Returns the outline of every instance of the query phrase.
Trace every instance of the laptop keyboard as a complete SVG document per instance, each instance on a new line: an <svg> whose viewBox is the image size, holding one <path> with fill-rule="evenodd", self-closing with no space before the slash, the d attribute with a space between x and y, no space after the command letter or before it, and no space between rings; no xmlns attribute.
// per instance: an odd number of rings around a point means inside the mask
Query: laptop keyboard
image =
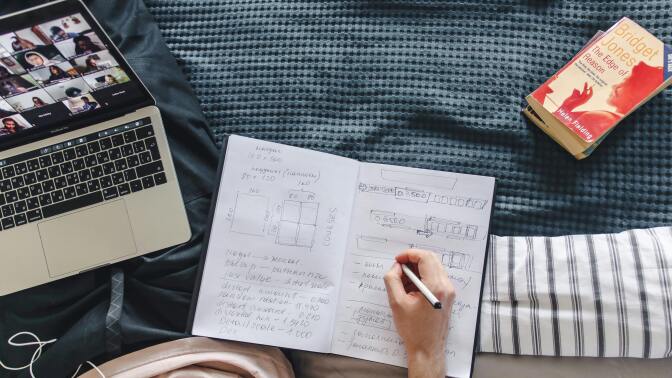
<svg viewBox="0 0 672 378"><path fill-rule="evenodd" d="M0 231L7 230L92 205L151 188L167 182L153 127L149 117L140 120L19 155L0 161Z"/></svg>

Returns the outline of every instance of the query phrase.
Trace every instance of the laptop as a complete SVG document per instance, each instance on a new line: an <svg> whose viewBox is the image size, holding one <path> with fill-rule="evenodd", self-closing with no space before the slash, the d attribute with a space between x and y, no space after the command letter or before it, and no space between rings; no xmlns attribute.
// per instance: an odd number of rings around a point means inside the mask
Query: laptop
<svg viewBox="0 0 672 378"><path fill-rule="evenodd" d="M77 0L61 0L0 17L0 295L5 295L185 242L190 238L191 234L161 116L154 99L84 4Z"/></svg>

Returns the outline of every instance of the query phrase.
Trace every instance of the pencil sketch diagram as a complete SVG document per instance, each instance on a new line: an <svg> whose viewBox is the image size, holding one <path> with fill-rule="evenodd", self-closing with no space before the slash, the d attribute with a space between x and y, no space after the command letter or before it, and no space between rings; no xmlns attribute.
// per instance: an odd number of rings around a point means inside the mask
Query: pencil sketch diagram
<svg viewBox="0 0 672 378"><path fill-rule="evenodd" d="M234 207L231 213L231 232L247 235L262 237L271 237L274 243L278 245L311 248L313 247L316 235L319 204L315 199L315 193L301 190L290 190L282 202L269 208L270 202L266 196L258 194L237 193Z"/></svg>
<svg viewBox="0 0 672 378"><path fill-rule="evenodd" d="M411 186L383 185L364 183L359 183L359 192L392 196L396 199L424 203L434 203L452 206L482 210L488 202L488 200L440 193L427 191L419 189L415 189ZM421 174L382 169L381 176L383 180L407 184L428 186L449 191L453 190L457 180L456 178L447 177L428 174Z"/></svg>
<svg viewBox="0 0 672 378"><path fill-rule="evenodd" d="M482 210L488 202L487 200L451 195L446 195L438 193L428 192L423 190L406 187L399 187L378 185L374 184L359 183L359 191L373 194L393 196L396 200L404 200L425 203L434 203L458 207Z"/></svg>
<svg viewBox="0 0 672 378"><path fill-rule="evenodd" d="M443 265L449 268L467 271L471 271L471 266L473 259L471 255L464 253L445 249L434 245L400 241L365 235L359 235L357 238L357 249L364 251L368 251L384 253L388 254L392 251L401 251L410 248L415 248L427 250L437 253L440 257Z"/></svg>
<svg viewBox="0 0 672 378"><path fill-rule="evenodd" d="M479 234L479 228L477 225L467 224L457 221L430 216L420 217L380 210L370 210L370 220L382 227L394 228L415 231L416 234L429 238L435 235L445 236L446 238L462 240L482 240L484 236Z"/></svg>
<svg viewBox="0 0 672 378"><path fill-rule="evenodd" d="M237 233L258 236L264 236L266 232L266 226L269 215L268 212L268 198L262 195L242 193L237 193L231 221L231 231Z"/></svg>
<svg viewBox="0 0 672 378"><path fill-rule="evenodd" d="M294 246L312 248L314 243L317 224L317 217L319 204L315 202L305 202L293 200L284 200L282 205L281 218L279 222L275 240L277 245Z"/></svg>

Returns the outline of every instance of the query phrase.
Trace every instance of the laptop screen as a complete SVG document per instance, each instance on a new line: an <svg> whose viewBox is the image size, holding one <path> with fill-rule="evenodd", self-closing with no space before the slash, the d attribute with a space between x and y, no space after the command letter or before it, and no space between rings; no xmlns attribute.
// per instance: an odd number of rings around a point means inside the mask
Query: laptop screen
<svg viewBox="0 0 672 378"><path fill-rule="evenodd" d="M58 130L66 129L77 121L93 120L94 116L103 112L152 101L149 94L84 7L78 1L66 1L0 19L0 144L32 134L50 134Z"/></svg>

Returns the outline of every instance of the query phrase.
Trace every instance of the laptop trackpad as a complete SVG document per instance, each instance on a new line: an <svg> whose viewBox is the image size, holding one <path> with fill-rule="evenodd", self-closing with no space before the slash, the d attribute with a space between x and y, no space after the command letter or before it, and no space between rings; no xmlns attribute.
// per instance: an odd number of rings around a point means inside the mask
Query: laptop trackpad
<svg viewBox="0 0 672 378"><path fill-rule="evenodd" d="M132 255L137 252L124 199L113 202L44 222L38 225L39 230L50 276L54 277L91 268L122 257Z"/></svg>

